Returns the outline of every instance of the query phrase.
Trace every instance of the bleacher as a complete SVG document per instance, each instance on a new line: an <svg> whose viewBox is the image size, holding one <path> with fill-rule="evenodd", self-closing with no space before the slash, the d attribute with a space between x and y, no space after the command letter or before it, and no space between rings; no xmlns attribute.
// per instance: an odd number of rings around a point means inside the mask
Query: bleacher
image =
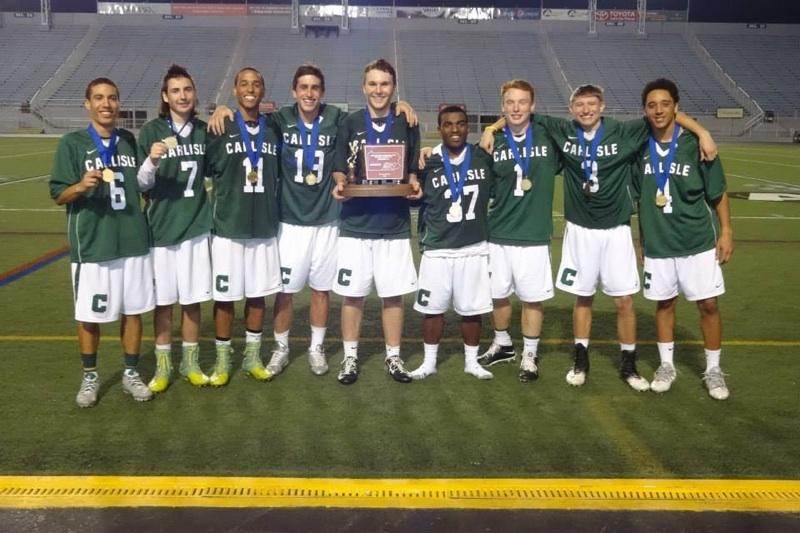
<svg viewBox="0 0 800 533"><path fill-rule="evenodd" d="M149 105L156 108L160 97L161 80L168 66L174 62L186 67L195 79L201 102L206 103L213 100L227 69L231 49L236 44L237 30L231 27L209 28L146 26L119 26L109 25L102 28L94 44L83 58L71 77L62 84L54 94L55 99L82 98L87 81L99 76L108 76L119 85L123 101L129 104Z"/></svg>
<svg viewBox="0 0 800 533"><path fill-rule="evenodd" d="M541 109L549 106L564 107L563 99L547 67L536 35L531 32L503 32L481 33L479 39L474 32L442 31L399 31L398 35L399 67L403 75L405 90L404 97L421 109L437 109L442 102L464 104L468 110L491 112L500 110L499 86L503 81L514 78L522 78L531 81L537 89L537 104Z"/></svg>
<svg viewBox="0 0 800 533"><path fill-rule="evenodd" d="M699 40L721 66L763 109L790 116L795 115L800 107L800 37L787 35L764 35L700 34Z"/></svg>
<svg viewBox="0 0 800 533"><path fill-rule="evenodd" d="M64 62L80 41L86 30L86 26L67 26L55 28L49 32L33 30L28 26L11 26L0 27L0 101L10 103L20 103L28 101Z"/></svg>
<svg viewBox="0 0 800 533"><path fill-rule="evenodd" d="M712 76L696 56L683 36L679 34L650 34L647 39L637 39L635 35L604 34L594 39L584 34L572 33L550 33L550 39L572 87L586 83L599 83L606 91L606 108L628 110L641 108L641 90L648 81L664 76L675 81L681 89L681 108L688 113L714 113L718 107L738 107L737 103Z"/></svg>

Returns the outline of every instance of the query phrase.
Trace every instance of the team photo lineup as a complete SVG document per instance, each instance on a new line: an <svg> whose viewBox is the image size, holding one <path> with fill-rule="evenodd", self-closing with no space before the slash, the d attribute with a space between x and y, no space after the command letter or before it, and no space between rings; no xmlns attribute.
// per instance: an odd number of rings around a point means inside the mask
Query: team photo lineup
<svg viewBox="0 0 800 533"><path fill-rule="evenodd" d="M117 124L125 88L105 77L89 81L84 95L89 126L61 137L48 184L51 197L66 209L77 338L83 372L75 402L82 408L97 405L100 394L99 356L101 324L119 321L124 367L121 388L136 401L146 401L167 390L178 374L196 387L227 385L235 368L257 381L271 381L289 365L295 293L309 289L309 346L291 346L294 353L303 353L314 376L326 376L330 364L338 366L337 380L344 385L357 383L365 302L374 289L380 301L386 371L396 383L409 383L435 375L448 310L459 315L465 373L481 380L493 379L492 365L519 362L518 381L531 384L540 376L538 351L546 305L557 289L574 297L572 359L565 382L579 388L589 377L593 301L598 289L613 300L616 313L619 376L632 390L666 393L677 377L673 358L677 297L697 303L706 361L702 380L711 399L726 400L730 395L721 366L722 325L717 299L726 291L721 267L731 259L734 247L726 180L714 141L703 126L680 111L680 90L670 79L655 79L641 88L642 118L620 121L604 116L603 88L590 84L578 86L569 98L570 120L535 113L535 85L517 78L498 86L501 117L470 145L468 109L442 104L437 116L438 140L434 147L423 147L413 102L396 101L397 74L388 60L376 59L363 68L364 109L349 113L325 102L325 76L318 66L303 63L287 83L296 103L267 114L260 112L266 89L262 74L251 66L240 69L233 78L234 109L219 105L207 123L198 118L195 79L182 67L173 64L163 77L159 117L144 124L137 137ZM637 372L635 295L640 291L653 304L659 365L651 379ZM401 353L405 295L411 295L422 322L422 364L408 369ZM372 147L401 146L402 195L378 192L381 187L401 186L393 179L365 185L368 168L383 156ZM563 176L565 229L560 263L554 272L551 262L554 186L558 175ZM213 301L215 361L211 369L200 366L201 304ZM332 298L341 298L342 361L329 362L325 347ZM145 377L138 372L143 333L142 315L153 311L155 373ZM269 356L262 356L262 337L269 324L265 297L274 295L271 326L274 338ZM245 339L233 339L236 303L244 300ZM482 315L490 315L494 334L481 351ZM180 354L173 355L173 315L179 306ZM634 243L630 217L636 212L640 243ZM523 339L512 339L509 328L518 319ZM353 193L356 187L374 188L375 194ZM513 298L519 301L520 317L513 317ZM419 353L418 344L403 351Z"/></svg>

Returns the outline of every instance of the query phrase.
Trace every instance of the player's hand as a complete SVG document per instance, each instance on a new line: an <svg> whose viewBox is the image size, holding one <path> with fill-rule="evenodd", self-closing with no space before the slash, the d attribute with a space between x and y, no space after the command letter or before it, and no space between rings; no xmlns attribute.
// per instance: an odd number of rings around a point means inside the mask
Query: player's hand
<svg viewBox="0 0 800 533"><path fill-rule="evenodd" d="M491 155L494 147L494 131L487 129L485 129L482 134L479 142L479 146L486 152Z"/></svg>
<svg viewBox="0 0 800 533"><path fill-rule="evenodd" d="M718 153L717 145L710 134L711 133L705 132L698 137L699 141L701 161L713 161L717 157Z"/></svg>
<svg viewBox="0 0 800 533"><path fill-rule="evenodd" d="M346 201L351 198L344 196L344 191L346 180L344 179L336 179L334 185L331 190L332 197L336 200L341 202Z"/></svg>
<svg viewBox="0 0 800 533"><path fill-rule="evenodd" d="M81 192L85 192L94 188L102 181L102 170L91 170L84 173L79 183L82 190Z"/></svg>
<svg viewBox="0 0 800 533"><path fill-rule="evenodd" d="M414 175L409 178L409 184L412 188L412 193L406 197L409 200L418 200L422 198L423 192L418 180Z"/></svg>
<svg viewBox="0 0 800 533"><path fill-rule="evenodd" d="M426 162L428 158L432 156L432 147L423 147L420 149L420 153L418 162L418 166L419 170L423 170L426 166Z"/></svg>
<svg viewBox="0 0 800 533"><path fill-rule="evenodd" d="M719 264L723 265L730 261L734 250L733 238L731 231L722 230L721 234L716 246L716 253Z"/></svg>
<svg viewBox="0 0 800 533"><path fill-rule="evenodd" d="M208 124L209 130L214 134L219 136L223 134L225 130L225 118L233 120L234 116L234 112L230 108L223 104L217 107L209 119Z"/></svg>
<svg viewBox="0 0 800 533"><path fill-rule="evenodd" d="M161 158L169 151L165 143L159 141L154 143L151 147L149 156L151 161L153 165L157 167L159 163Z"/></svg>
<svg viewBox="0 0 800 533"><path fill-rule="evenodd" d="M405 115L406 120L409 126L413 127L418 125L418 118L416 112L408 102L399 99L395 107L395 115L398 116L401 114Z"/></svg>

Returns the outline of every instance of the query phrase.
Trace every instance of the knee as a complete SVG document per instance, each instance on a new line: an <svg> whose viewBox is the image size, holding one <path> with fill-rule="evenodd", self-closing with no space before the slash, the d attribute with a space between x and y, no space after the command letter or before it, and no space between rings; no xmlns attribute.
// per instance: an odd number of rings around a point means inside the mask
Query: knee
<svg viewBox="0 0 800 533"><path fill-rule="evenodd" d="M634 307L633 302L632 296L628 295L614 298L615 305L618 312L632 312Z"/></svg>
<svg viewBox="0 0 800 533"><path fill-rule="evenodd" d="M701 300L697 302L698 309L702 317L703 316L712 316L718 314L718 307L716 298L708 298L710 299Z"/></svg>

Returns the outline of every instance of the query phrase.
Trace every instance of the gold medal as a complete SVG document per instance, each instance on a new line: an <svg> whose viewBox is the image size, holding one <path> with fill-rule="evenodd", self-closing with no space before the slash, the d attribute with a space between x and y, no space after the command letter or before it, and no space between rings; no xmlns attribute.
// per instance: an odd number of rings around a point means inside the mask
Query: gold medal
<svg viewBox="0 0 800 533"><path fill-rule="evenodd" d="M258 173L254 170L252 170L247 174L247 178L250 184L255 185L258 181Z"/></svg>
<svg viewBox="0 0 800 533"><path fill-rule="evenodd" d="M458 219L462 218L462 208L460 204L461 203L452 203L449 209L449 214L451 218Z"/></svg>
<svg viewBox="0 0 800 533"><path fill-rule="evenodd" d="M109 168L104 168L102 171L102 178L104 182L109 183L113 182L114 178L114 171Z"/></svg>
<svg viewBox="0 0 800 533"><path fill-rule="evenodd" d="M655 202L657 207L662 208L666 206L667 204L667 197L663 193L659 193L656 195Z"/></svg>
<svg viewBox="0 0 800 533"><path fill-rule="evenodd" d="M317 177L315 173L311 172L305 176L305 183L310 186L311 186L315 185L318 181Z"/></svg>
<svg viewBox="0 0 800 533"><path fill-rule="evenodd" d="M527 177L521 180L521 189L524 191L530 191L533 186L533 181L529 179Z"/></svg>
<svg viewBox="0 0 800 533"><path fill-rule="evenodd" d="M163 139L163 143L166 145L169 150L174 150L178 145L179 144L176 136L170 136Z"/></svg>

